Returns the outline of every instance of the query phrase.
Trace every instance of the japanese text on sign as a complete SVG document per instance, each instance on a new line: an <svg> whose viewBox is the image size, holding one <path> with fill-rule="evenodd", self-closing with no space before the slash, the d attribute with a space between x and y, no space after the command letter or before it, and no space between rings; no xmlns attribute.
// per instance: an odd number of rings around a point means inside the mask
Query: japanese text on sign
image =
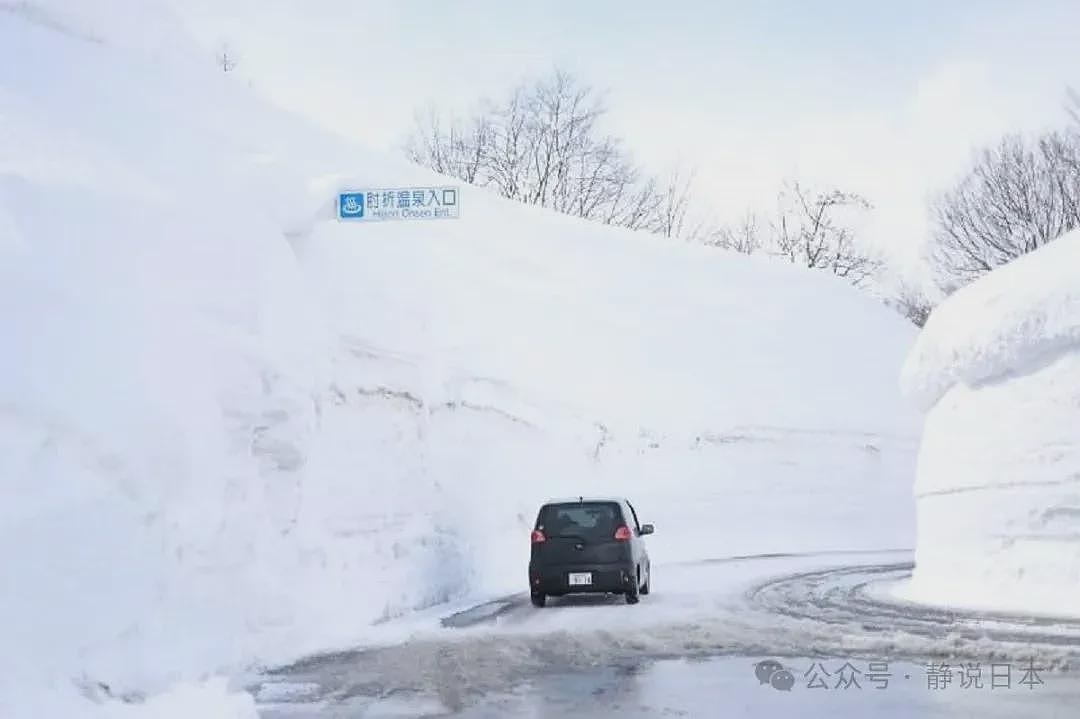
<svg viewBox="0 0 1080 719"><path fill-rule="evenodd" d="M457 219L460 215L460 193L458 187L408 187L353 190L340 192L337 199L337 215L339 220L361 221L417 220L434 219Z"/></svg>

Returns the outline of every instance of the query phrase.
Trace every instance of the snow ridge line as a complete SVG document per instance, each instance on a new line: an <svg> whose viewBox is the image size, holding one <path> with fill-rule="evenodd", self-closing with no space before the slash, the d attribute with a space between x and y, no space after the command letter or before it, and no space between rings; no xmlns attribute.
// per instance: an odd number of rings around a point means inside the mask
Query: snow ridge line
<svg viewBox="0 0 1080 719"><path fill-rule="evenodd" d="M363 397L404 404L416 411L428 411L431 415L441 411L452 411L460 409L483 413L492 413L514 423L535 429L537 425L524 418L496 406L476 403L466 400L448 400L431 406L422 398L410 391L380 385L373 387L357 387L354 392ZM339 388L333 387L332 391L336 400L340 402L346 401L346 396Z"/></svg>
<svg viewBox="0 0 1080 719"><path fill-rule="evenodd" d="M972 486L941 489L915 493L917 498L952 495L995 489L1024 489L1032 487L1039 487L1062 486L1080 483L1080 474L1074 474L1063 479L1057 480L1023 481L1018 481L987 483Z"/></svg>
<svg viewBox="0 0 1080 719"><path fill-rule="evenodd" d="M721 432L705 431L688 438L688 449L695 450L705 445L720 446L750 442L773 443L793 438L821 438L827 441L851 442L868 452L880 452L882 443L915 446L917 438L893 434L841 429L809 429L768 425L740 425ZM535 430L540 428L536 422L494 404L452 399L432 404L413 391L385 385L356 387L353 391L361 397L401 404L418 413L425 412L431 415L444 411L464 410L493 414L513 423ZM604 422L593 422L590 427L600 435L592 453L597 459L606 445L617 438ZM652 450L663 448L671 437L663 434L657 435L642 427L635 437ZM343 404L348 401L346 392L335 384L330 390L336 404Z"/></svg>

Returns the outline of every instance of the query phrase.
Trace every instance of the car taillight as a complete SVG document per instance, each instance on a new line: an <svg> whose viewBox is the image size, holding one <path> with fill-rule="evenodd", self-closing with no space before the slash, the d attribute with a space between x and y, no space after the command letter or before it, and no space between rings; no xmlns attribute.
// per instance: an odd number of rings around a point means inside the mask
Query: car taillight
<svg viewBox="0 0 1080 719"><path fill-rule="evenodd" d="M534 544L542 543L546 541L546 538L542 531L538 530L533 530L531 534L531 543Z"/></svg>
<svg viewBox="0 0 1080 719"><path fill-rule="evenodd" d="M632 536L631 530L626 526L624 525L619 527L616 531L614 535L614 539L619 540L630 540Z"/></svg>

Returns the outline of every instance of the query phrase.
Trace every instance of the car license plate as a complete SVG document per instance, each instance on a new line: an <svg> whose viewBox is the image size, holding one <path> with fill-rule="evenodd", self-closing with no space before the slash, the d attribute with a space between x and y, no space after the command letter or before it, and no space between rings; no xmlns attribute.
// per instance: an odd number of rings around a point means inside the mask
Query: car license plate
<svg viewBox="0 0 1080 719"><path fill-rule="evenodd" d="M592 575L589 571L584 573L569 573L568 582L570 586L586 586L592 584Z"/></svg>

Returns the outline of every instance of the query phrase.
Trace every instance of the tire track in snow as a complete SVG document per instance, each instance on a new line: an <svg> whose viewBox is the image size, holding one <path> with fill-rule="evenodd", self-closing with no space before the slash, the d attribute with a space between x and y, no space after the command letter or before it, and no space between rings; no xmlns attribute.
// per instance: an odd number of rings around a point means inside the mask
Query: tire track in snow
<svg viewBox="0 0 1080 719"><path fill-rule="evenodd" d="M716 558L683 566L683 571L721 574L725 583L713 585L718 596L685 615L672 614L663 588L650 598L658 603L626 607L600 596L571 599L562 614L559 607L533 609L526 593L503 596L442 618L439 629L396 645L319 655L264 674L264 682L250 688L280 709L285 705L319 707L311 716L334 716L335 706L351 716L357 704L400 696L435 697L446 707L461 707L472 696L508 690L545 673L588 671L597 667L629 666L660 659L720 656L831 657L925 661L947 657L969 660L1018 660L1034 656L1047 668L1067 668L1080 657L1080 620L1013 616L934 608L873 595L872 588L910 576L911 561L888 561L905 550L864 552L782 553ZM294 701L272 694L276 686L305 688ZM692 587L675 587L668 592L677 599L695 595ZM868 556L866 564L845 563L844 556ZM773 564L793 563L785 573Z"/></svg>
<svg viewBox="0 0 1080 719"><path fill-rule="evenodd" d="M963 654L964 643L977 647L1000 644L1000 650L1007 653L1018 645L1023 645L1029 654L1045 650L1054 655L1065 653L1080 657L1080 621L1074 619L987 612L929 606L898 600L887 600L869 593L871 586L882 582L903 580L910 576L913 564L909 562L887 564L847 566L806 572L770 580L756 586L745 594L752 606L771 614L844 628L851 632L890 634L901 638L906 635L932 640L958 654Z"/></svg>

